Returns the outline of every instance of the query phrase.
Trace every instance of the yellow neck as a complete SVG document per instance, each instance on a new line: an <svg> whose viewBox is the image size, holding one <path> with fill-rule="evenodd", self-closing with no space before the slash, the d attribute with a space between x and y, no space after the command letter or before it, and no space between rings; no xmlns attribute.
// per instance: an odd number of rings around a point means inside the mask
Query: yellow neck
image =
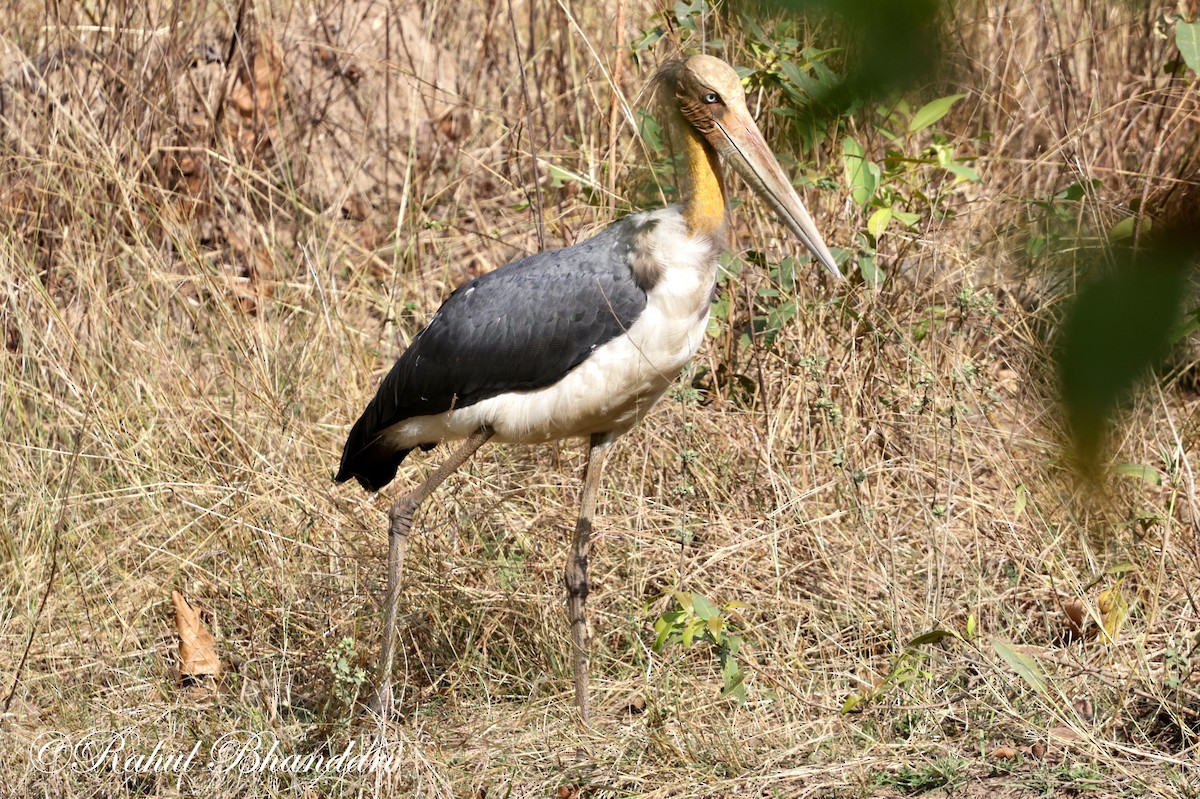
<svg viewBox="0 0 1200 799"><path fill-rule="evenodd" d="M680 194L684 208L683 213L691 235L705 235L717 237L725 224L726 212L726 200L722 171L717 159L717 154L695 129L685 123L680 126L684 145L685 168L681 179Z"/></svg>

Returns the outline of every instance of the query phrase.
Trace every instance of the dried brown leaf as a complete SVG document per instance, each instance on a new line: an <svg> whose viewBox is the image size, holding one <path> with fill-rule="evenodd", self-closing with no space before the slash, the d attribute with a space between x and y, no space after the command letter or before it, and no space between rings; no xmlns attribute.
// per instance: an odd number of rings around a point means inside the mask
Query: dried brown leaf
<svg viewBox="0 0 1200 799"><path fill-rule="evenodd" d="M202 678L215 677L220 673L220 662L216 652L215 640L202 621L199 611L193 608L178 591L172 591L172 601L175 611L175 623L179 638L180 676L181 683L188 684L193 683Z"/></svg>

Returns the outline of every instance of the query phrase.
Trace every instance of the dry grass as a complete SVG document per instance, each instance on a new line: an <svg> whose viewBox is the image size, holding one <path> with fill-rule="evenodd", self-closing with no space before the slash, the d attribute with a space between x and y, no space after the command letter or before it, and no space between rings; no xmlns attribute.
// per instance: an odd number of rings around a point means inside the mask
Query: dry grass
<svg viewBox="0 0 1200 799"><path fill-rule="evenodd" d="M804 311L769 348L719 333L659 410L615 449L601 501L592 601L596 730L580 731L573 710L561 572L583 464L577 447L487 448L424 507L409 555L401 659L403 720L375 727L350 715L325 659L347 637L368 669L377 647L386 501L330 483L344 434L385 367L453 284L539 244L576 240L636 201L648 170L608 174L609 165L646 163L628 126L609 124L613 46L642 29L650 10L634 4L622 33L603 10L534 2L392 7L344 0L315 20L299 5L246 10L241 48L228 48L237 9L107 5L84 12L11 4L0 48L0 413L1 677L0 795L354 795L376 791L403 796L887 796L912 793L1198 797L1200 793L1200 506L1196 492L1197 398L1175 384L1144 390L1112 444L1114 462L1152 465L1162 485L1115 473L1102 487L1080 488L1069 471L1047 355L1058 298L1021 270L1006 236L1028 219L1027 203L1086 175L1105 177L1080 228L1102 229L1123 199L1160 197L1194 176L1195 82L1158 75L1163 45L1136 49L1151 21L1069 3L1037 37L1017 29L1043 21L990 5L959 7L953 24L974 105L953 125L981 155L982 187L956 195L960 214L881 250L896 275L878 292L859 286L838 294L807 273L793 292ZM287 752L341 752L347 741L382 736L401 768L363 778L190 770L182 777L97 770L43 774L28 754L40 735L126 729L130 749L207 747L227 733L275 737ZM707 645L652 652L653 625L679 589L742 607L727 614L742 636L748 703L722 698L718 660ZM205 609L226 669L215 693L178 688L171 589ZM840 190L807 193L829 242L848 246L858 224ZM793 248L750 202L738 236L774 263ZM740 323L765 276L751 269L730 283ZM736 24L713 22L735 62L747 59ZM588 177L594 186L551 186L550 163ZM1042 81L1041 67L1078 67L1089 82ZM621 86L632 99L649 71L624 64ZM817 172L842 179L833 149L816 154ZM1002 653L1009 644L1033 666L1024 679ZM544 189L532 194L531 131ZM380 37L379 14L410 34ZM426 456L405 467L410 482L431 464ZM957 635L910 646L934 628ZM670 36L644 59L669 56Z"/></svg>

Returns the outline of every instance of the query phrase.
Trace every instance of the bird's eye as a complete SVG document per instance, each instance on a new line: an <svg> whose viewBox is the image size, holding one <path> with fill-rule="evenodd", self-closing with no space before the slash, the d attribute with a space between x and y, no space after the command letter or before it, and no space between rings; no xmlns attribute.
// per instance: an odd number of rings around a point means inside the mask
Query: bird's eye
<svg viewBox="0 0 1200 799"><path fill-rule="evenodd" d="M704 94L701 98L704 103L709 104L714 104L719 102L720 100L719 96L713 92L709 92Z"/></svg>

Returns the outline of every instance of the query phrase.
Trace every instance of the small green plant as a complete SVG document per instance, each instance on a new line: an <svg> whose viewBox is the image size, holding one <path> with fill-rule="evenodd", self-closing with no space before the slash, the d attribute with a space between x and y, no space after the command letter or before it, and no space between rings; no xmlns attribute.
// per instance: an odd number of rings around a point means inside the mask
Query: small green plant
<svg viewBox="0 0 1200 799"><path fill-rule="evenodd" d="M953 755L948 756L924 763L911 765L906 764L889 771L877 773L874 780L877 787L893 787L907 794L917 794L940 788L949 788L966 780L968 762L963 758Z"/></svg>
<svg viewBox="0 0 1200 799"><path fill-rule="evenodd" d="M688 649L697 641L707 642L715 648L724 685L721 695L732 697L742 704L746 702L745 675L737 657L743 642L741 636L733 630L732 615L744 606L736 602L727 603L718 608L702 595L694 592L675 592L676 609L663 614L655 622L656 638L652 649L660 654L669 644L679 644Z"/></svg>
<svg viewBox="0 0 1200 799"><path fill-rule="evenodd" d="M1200 660L1195 656L1200 649L1200 634L1196 634L1191 648L1184 645L1173 645L1166 648L1163 657L1162 684L1165 690L1178 695L1186 693L1189 685L1196 674L1200 669Z"/></svg>
<svg viewBox="0 0 1200 799"><path fill-rule="evenodd" d="M1034 230L1025 243L1026 255L1036 264L1043 256L1052 257L1063 251L1074 252L1081 236L1081 219L1085 218L1082 205L1103 184L1098 178L1073 183L1048 198L1028 200L1029 206L1037 211Z"/></svg>
<svg viewBox="0 0 1200 799"><path fill-rule="evenodd" d="M324 659L331 672L333 694L340 702L351 707L357 699L367 681L366 671L357 665L359 658L353 638L344 637L325 653Z"/></svg>
<svg viewBox="0 0 1200 799"><path fill-rule="evenodd" d="M939 627L917 636L909 641L894 662L888 674L864 691L850 695L843 703L841 713L850 713L864 703L878 698L893 688L908 686L931 678L932 674L924 669L921 664L925 657L920 648L926 645L937 643L947 638L963 641L963 636L956 631ZM974 617L970 616L968 623L968 637L974 634Z"/></svg>

